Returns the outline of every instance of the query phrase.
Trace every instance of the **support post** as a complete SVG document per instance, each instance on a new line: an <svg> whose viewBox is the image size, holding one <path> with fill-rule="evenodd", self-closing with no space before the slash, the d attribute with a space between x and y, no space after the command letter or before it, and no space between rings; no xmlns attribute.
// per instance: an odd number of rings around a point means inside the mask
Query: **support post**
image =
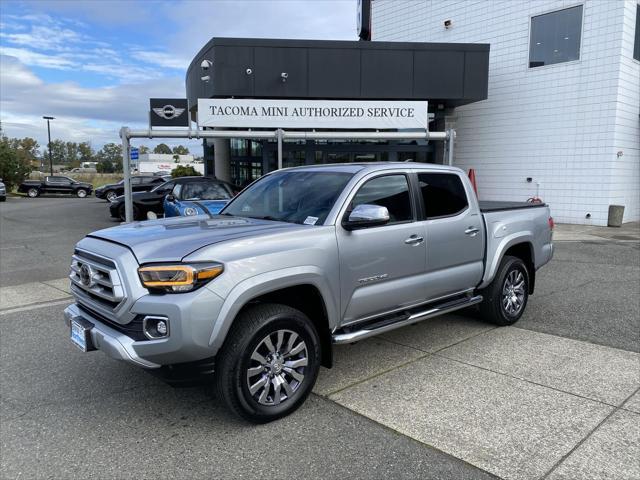
<svg viewBox="0 0 640 480"><path fill-rule="evenodd" d="M131 180L130 157L129 128L123 127L120 131L120 136L122 140L123 171L124 177L125 217L125 222L129 223L133 221L133 214L132 195Z"/></svg>
<svg viewBox="0 0 640 480"><path fill-rule="evenodd" d="M283 130L279 128L276 132L277 134L277 157L278 161L277 165L278 165L277 169L282 169L283 167L283 153L282 148L283 150Z"/></svg>
<svg viewBox="0 0 640 480"><path fill-rule="evenodd" d="M453 129L449 129L448 132L448 164L449 166L453 166L453 160L454 148L455 130Z"/></svg>

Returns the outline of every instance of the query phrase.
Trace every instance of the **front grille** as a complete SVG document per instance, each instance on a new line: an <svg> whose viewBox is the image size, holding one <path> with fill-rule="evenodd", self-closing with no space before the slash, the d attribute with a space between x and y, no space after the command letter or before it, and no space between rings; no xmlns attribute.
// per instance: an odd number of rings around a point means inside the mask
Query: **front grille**
<svg viewBox="0 0 640 480"><path fill-rule="evenodd" d="M72 258L69 277L72 283L72 290L78 297L87 299L103 307L107 307L112 310L117 308L125 299L125 292L115 263L111 260L80 250L76 250Z"/></svg>
<svg viewBox="0 0 640 480"><path fill-rule="evenodd" d="M78 308L85 313L99 320L103 323L136 341L145 341L150 340L143 334L143 315L136 315L132 321L123 325L113 321L90 308L82 304L78 304Z"/></svg>

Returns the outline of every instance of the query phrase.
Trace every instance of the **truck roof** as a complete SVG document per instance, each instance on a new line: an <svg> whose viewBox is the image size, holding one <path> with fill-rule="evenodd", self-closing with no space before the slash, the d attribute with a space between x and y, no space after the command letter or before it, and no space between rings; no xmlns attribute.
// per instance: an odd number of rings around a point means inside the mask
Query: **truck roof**
<svg viewBox="0 0 640 480"><path fill-rule="evenodd" d="M354 173L364 171L377 171L395 168L426 169L433 171L438 170L458 173L462 170L456 167L438 164L417 162L362 162L360 163L319 164L287 168L282 170L311 171L320 171L341 172Z"/></svg>

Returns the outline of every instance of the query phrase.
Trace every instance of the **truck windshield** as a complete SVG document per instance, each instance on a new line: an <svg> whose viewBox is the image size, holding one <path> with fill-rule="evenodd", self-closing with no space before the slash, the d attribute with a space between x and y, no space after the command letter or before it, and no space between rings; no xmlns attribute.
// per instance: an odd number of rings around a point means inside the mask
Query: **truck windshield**
<svg viewBox="0 0 640 480"><path fill-rule="evenodd" d="M223 210L222 214L244 217L257 218L303 224L316 225L323 224L337 198L351 178L353 174L344 172L286 171L269 175L258 181L245 190L238 196Z"/></svg>

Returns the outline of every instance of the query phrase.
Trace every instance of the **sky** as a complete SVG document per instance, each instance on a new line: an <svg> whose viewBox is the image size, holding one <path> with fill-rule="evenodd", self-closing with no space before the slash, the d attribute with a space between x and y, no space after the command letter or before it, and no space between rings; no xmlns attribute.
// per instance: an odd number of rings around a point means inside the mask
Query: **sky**
<svg viewBox="0 0 640 480"><path fill-rule="evenodd" d="M147 0L0 0L0 117L3 133L11 137L34 137L43 147L47 141L46 122L42 115L54 116L51 126L52 139L79 142L89 141L96 150L108 142L120 142L118 131L124 125L134 128L146 128L150 97L185 98L184 78L190 61L211 37L239 37L356 40L356 16L357 0L182 0L163 1ZM184 144L201 155L200 141L164 141L171 145ZM145 140L140 143L152 146L164 140Z"/></svg>

